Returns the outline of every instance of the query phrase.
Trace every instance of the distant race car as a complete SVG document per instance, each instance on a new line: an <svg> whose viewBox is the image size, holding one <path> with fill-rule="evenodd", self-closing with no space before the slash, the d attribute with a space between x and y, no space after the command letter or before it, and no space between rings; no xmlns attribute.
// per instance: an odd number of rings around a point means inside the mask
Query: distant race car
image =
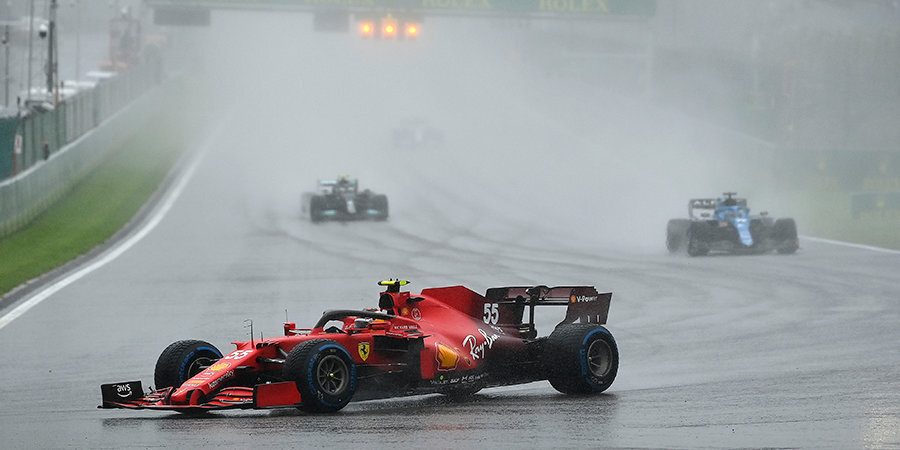
<svg viewBox="0 0 900 450"><path fill-rule="evenodd" d="M667 247L670 252L676 252L685 247L690 256L705 255L712 251L731 252L762 253L774 250L782 254L792 254L800 247L795 221L791 218L772 219L765 212L757 216L751 216L746 199L737 197L735 192L725 192L724 198L708 199L690 199L688 207L689 219L672 219L667 222Z"/></svg>
<svg viewBox="0 0 900 450"><path fill-rule="evenodd" d="M359 192L358 185L358 180L340 176L337 180L319 180L317 193L304 193L301 207L303 214L308 216L312 222L319 222L329 220L345 221L356 220L386 220L389 214L388 199L386 195L374 193L368 189Z"/></svg>
<svg viewBox="0 0 900 450"><path fill-rule="evenodd" d="M469 396L483 388L547 380L559 391L568 394L593 394L609 389L617 373L619 359L616 341L605 327L611 296L590 286L490 288L483 296L462 286L431 288L416 294L399 290L408 281L390 280L377 283L387 288L380 294L378 309L327 311L311 329L296 329L294 323L283 323L284 336L254 339L252 328L250 341L235 341L236 350L224 355L214 345L198 340L182 340L169 345L158 358L155 368L155 387L144 393L141 381L128 381L101 385L102 408L156 409L192 413L214 410L295 407L308 412L335 412L351 401L432 393L454 396ZM533 321L536 308L551 305L566 306L566 315L549 336L539 337Z"/></svg>

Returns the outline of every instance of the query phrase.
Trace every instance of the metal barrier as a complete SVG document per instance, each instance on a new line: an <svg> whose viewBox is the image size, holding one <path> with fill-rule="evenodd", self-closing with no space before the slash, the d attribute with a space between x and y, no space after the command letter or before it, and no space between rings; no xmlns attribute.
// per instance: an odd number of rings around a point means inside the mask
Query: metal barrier
<svg viewBox="0 0 900 450"><path fill-rule="evenodd" d="M160 93L150 89L157 83L153 66L136 66L129 70L99 81L94 88L80 91L62 99L53 109L39 112L34 110L25 115L0 119L0 179L5 180L0 183L0 238L8 235L26 225L104 161L108 154L150 117L163 106Z"/></svg>

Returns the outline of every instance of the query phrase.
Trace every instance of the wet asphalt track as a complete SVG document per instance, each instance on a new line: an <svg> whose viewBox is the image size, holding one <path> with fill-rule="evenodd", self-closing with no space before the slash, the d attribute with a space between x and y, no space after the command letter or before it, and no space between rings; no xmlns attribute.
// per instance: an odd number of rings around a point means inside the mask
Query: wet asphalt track
<svg viewBox="0 0 900 450"><path fill-rule="evenodd" d="M765 199L778 194L756 187L764 170L723 149L721 159L745 162L754 179L731 180L731 186L702 173L716 149L742 148L744 139L598 92L528 74L503 59L503 50L434 37L399 50L340 36L313 36L298 30L298 47L278 61L245 50L239 38L226 33L236 16L217 15L215 42L233 53L205 56L219 74L222 96L235 102L210 114L210 123L225 123L196 147L207 149L187 185L159 225L121 256L64 288L0 330L0 434L5 448L46 447L350 446L481 447L895 447L900 445L900 304L900 255L805 240L797 255L693 258L663 252L665 218L681 214L686 198L732 188ZM377 280L389 277L411 279L413 289L461 283L481 292L492 286L520 284L591 284L614 293L609 322L622 354L618 378L606 395L566 398L544 382L482 391L471 402L451 403L439 396L353 403L336 415L310 416L293 411L226 412L199 419L165 413L97 409L100 383L138 379L150 384L157 354L173 340L199 337L228 350L232 339L246 339L245 318L266 335L279 333L286 314L299 325L314 322L325 308L375 306ZM311 224L299 217L299 197L317 179L343 173L359 177L361 185L389 194L392 216L387 223ZM389 147L390 127L415 114L427 118L448 135L444 147L405 151ZM548 333L562 314L539 317L539 332ZM262 40L275 38L274 31L251 29ZM713 148L693 148L697 140L719 144ZM465 29L474 33L485 28L477 22Z"/></svg>

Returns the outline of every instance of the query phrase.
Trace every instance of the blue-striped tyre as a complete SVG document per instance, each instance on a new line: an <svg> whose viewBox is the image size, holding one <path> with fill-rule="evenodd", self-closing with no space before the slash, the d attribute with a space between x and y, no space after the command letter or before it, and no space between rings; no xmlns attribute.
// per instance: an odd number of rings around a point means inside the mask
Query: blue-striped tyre
<svg viewBox="0 0 900 450"><path fill-rule="evenodd" d="M299 409L309 412L334 412L340 410L352 399L357 387L356 367L349 353L337 342L326 339L315 339L300 344L293 348L286 358L283 370L285 380L294 381L301 395L301 405Z"/></svg>
<svg viewBox="0 0 900 450"><path fill-rule="evenodd" d="M544 347L542 361L548 380L555 389L566 394L589 394L603 392L611 386L617 373L619 358L616 342L610 332L604 327L594 324L577 323L560 325L548 337Z"/></svg>
<svg viewBox="0 0 900 450"><path fill-rule="evenodd" d="M223 357L222 353L213 345L207 342L198 340L181 340L171 344L163 351L157 361L154 380L157 389L168 387L178 387L190 378L204 370Z"/></svg>

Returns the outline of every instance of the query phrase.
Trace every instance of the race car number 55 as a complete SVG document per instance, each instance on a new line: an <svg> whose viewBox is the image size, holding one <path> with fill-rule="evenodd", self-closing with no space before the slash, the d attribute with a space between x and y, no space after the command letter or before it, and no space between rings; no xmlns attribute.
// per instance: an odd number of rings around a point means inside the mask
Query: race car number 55
<svg viewBox="0 0 900 450"><path fill-rule="evenodd" d="M487 324L497 324L499 320L499 305L495 303L484 303L484 310L483 321Z"/></svg>
<svg viewBox="0 0 900 450"><path fill-rule="evenodd" d="M249 355L252 352L249 350L237 350L222 358L223 359L241 359Z"/></svg>

